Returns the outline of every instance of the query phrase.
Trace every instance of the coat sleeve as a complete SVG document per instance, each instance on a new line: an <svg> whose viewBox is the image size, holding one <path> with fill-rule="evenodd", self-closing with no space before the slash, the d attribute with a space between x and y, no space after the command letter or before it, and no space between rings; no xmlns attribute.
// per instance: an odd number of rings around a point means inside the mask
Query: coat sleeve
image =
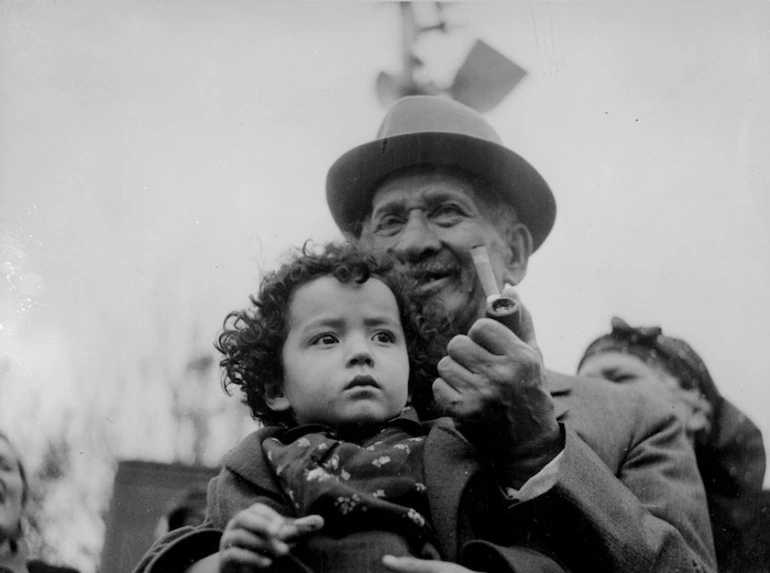
<svg viewBox="0 0 770 573"><path fill-rule="evenodd" d="M565 417L563 425L565 444L557 483L548 493L512 508L516 523L527 523L554 546L573 570L640 572L645 571L665 571L710 573L716 570L713 543L704 489L692 451L677 420L664 403L654 396L633 392L617 394L615 390L604 391L589 392L590 407L576 409L582 412L571 424L569 416Z"/></svg>
<svg viewBox="0 0 770 573"><path fill-rule="evenodd" d="M758 544L761 514L759 501L766 467L765 450L761 432L752 421L726 400L722 399L717 411L714 427L707 441L699 445L696 454L708 497L709 507L719 568L723 573L756 571L759 567L761 548Z"/></svg>
<svg viewBox="0 0 770 573"><path fill-rule="evenodd" d="M185 527L172 531L154 543L136 567L133 573L182 573L194 563L218 551L221 530L212 527L209 521L198 527Z"/></svg>
<svg viewBox="0 0 770 573"><path fill-rule="evenodd" d="M255 503L264 503L283 515L294 515L292 506L275 481L261 456L252 452L261 452L259 445L265 433L251 434L241 446L225 458L225 464L218 476L209 481L206 522L197 528L186 527L171 532L156 542L136 567L133 573L182 573L194 563L218 551L220 538L229 520L237 513Z"/></svg>
<svg viewBox="0 0 770 573"><path fill-rule="evenodd" d="M707 491L726 497L738 498L744 495L761 491L766 469L766 458L764 444L761 432L754 423L727 400L722 399L711 435L706 443L699 446L697 452L698 461Z"/></svg>

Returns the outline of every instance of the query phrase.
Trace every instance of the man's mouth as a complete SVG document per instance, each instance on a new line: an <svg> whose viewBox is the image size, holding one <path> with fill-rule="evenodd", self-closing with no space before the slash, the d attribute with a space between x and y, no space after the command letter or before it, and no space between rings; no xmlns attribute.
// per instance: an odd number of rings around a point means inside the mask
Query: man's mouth
<svg viewBox="0 0 770 573"><path fill-rule="evenodd" d="M375 379L375 378L370 375L359 375L346 385L345 389L359 388L364 387L379 388L379 385Z"/></svg>
<svg viewBox="0 0 770 573"><path fill-rule="evenodd" d="M452 278L460 272L460 268L454 265L438 264L431 264L429 265L421 265L410 269L410 274L418 283L418 290L423 292L432 290L441 287L446 280Z"/></svg>

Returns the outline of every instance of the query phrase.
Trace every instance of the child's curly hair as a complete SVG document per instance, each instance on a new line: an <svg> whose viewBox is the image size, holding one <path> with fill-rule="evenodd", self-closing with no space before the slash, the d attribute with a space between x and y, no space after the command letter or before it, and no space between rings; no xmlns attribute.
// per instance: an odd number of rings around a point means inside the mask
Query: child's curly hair
<svg viewBox="0 0 770 573"><path fill-rule="evenodd" d="M252 307L228 313L214 346L225 356L221 361L223 389L230 395L230 386L239 386L254 417L267 425L290 427L296 424L290 412L276 412L270 409L265 401L265 390L268 385L283 382L282 348L288 335L288 316L291 297L298 287L323 276L332 276L341 282L363 284L372 277L379 279L394 292L405 337L410 369L409 382L411 402L422 417L434 417L432 406L432 383L436 376L436 363L447 347L441 333L448 331L444 327L442 313L434 302L429 309L413 294L413 284L408 277L394 270L394 259L384 254L365 253L350 243L329 243L316 250L308 242L277 270L266 275L261 281L258 297L250 296Z"/></svg>

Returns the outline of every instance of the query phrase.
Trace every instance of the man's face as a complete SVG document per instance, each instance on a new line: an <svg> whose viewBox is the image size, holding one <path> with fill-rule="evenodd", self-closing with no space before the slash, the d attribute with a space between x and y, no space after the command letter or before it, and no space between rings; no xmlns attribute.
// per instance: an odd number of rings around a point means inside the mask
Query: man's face
<svg viewBox="0 0 770 573"><path fill-rule="evenodd" d="M472 247L484 244L487 248L499 287L507 280L514 283L521 279L510 276L511 260L511 249L508 241L490 220L487 211L489 207L480 200L467 180L450 174L422 171L395 176L380 186L373 196L371 215L364 225L361 241L374 250L386 250L397 254L418 282L421 294L440 299L458 331L466 331L477 318L483 316L486 297L477 278L470 253Z"/></svg>

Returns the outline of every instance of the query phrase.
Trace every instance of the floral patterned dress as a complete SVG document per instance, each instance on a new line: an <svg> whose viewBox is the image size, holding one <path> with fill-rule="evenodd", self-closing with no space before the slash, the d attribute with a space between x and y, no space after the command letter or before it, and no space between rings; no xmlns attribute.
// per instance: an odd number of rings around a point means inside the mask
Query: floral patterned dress
<svg viewBox="0 0 770 573"><path fill-rule="evenodd" d="M429 522L429 509L424 480L423 454L426 431L408 409L403 415L388 422L377 432L362 439L351 439L350 435L342 436L329 427L308 425L288 430L283 436L266 439L263 443L264 453L296 509L297 515L319 514L325 518L324 530L339 536L364 529L383 530L399 533L419 547L434 537Z"/></svg>

